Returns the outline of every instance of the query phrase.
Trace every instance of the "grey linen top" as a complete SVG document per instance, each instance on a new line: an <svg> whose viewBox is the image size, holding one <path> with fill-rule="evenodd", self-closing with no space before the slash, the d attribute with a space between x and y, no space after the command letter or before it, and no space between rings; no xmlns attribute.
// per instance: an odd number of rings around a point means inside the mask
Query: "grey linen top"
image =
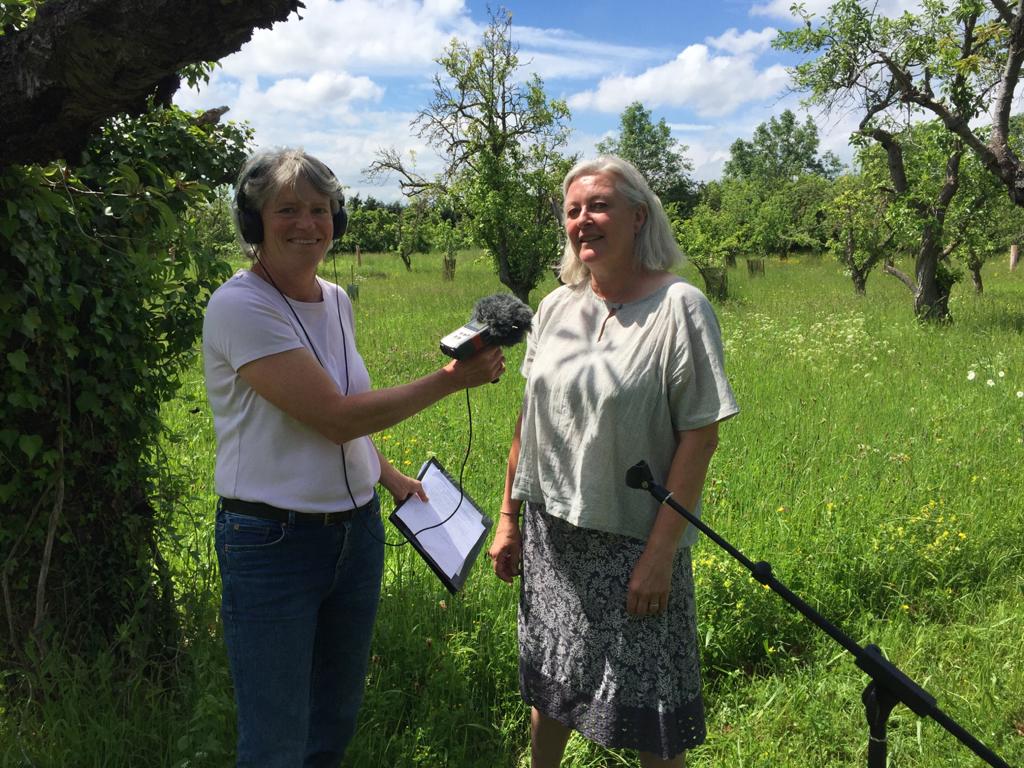
<svg viewBox="0 0 1024 768"><path fill-rule="evenodd" d="M625 486L626 470L641 459L648 461L657 482L664 483L677 445L676 432L699 428L732 416L739 410L725 375L720 328L711 305L699 289L679 279L637 301L612 305L594 294L588 281L576 286L561 286L542 300L534 319L521 372L526 378L520 454L511 494L514 499L544 504L548 513L575 525L647 540L659 503L648 493ZM689 525L679 546L692 546L699 532Z"/></svg>

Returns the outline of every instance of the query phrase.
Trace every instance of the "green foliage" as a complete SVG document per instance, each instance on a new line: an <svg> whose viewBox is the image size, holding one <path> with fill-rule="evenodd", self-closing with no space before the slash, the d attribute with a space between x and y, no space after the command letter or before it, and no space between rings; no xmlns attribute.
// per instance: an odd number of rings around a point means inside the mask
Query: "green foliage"
<svg viewBox="0 0 1024 768"><path fill-rule="evenodd" d="M645 109L640 102L633 102L622 112L618 136L607 138L598 143L596 148L599 153L617 155L631 162L641 173L664 204L675 203L684 204L684 211L693 205L694 183L689 176L693 169L692 162L684 155L688 147L678 144L664 118L660 119L656 124L652 122L650 110Z"/></svg>
<svg viewBox="0 0 1024 768"><path fill-rule="evenodd" d="M348 227L339 247L342 251L353 252L357 246L364 252L383 252L396 250L398 245L397 225L398 215L386 207L373 208L359 207L350 210Z"/></svg>
<svg viewBox="0 0 1024 768"><path fill-rule="evenodd" d="M517 151L510 151L504 158L482 154L475 173L465 181L463 202L470 214L466 220L476 242L485 244L500 280L525 302L545 272L557 262L564 239L554 208L561 173L551 170L548 158L533 158L531 162L524 160Z"/></svg>
<svg viewBox="0 0 1024 768"><path fill-rule="evenodd" d="M0 367L0 456L0 502L8 512L0 530L8 634L21 648L32 629L84 644L128 630L125 617L138 615L138 606L162 604L162 615L142 634L158 641L174 597L154 555L154 532L160 525L148 500L155 474L147 462L160 429L159 406L176 391L178 371L193 358L206 296L226 275L226 239L214 189L232 178L243 158L248 131L232 125L199 125L186 113L171 107L109 121L74 171L62 164L8 168L0 172L0 251L10 255L0 268L0 335L8 364Z"/></svg>
<svg viewBox="0 0 1024 768"><path fill-rule="evenodd" d="M515 44L511 36L511 13L503 9L494 14L480 46L473 48L455 38L438 61L444 73L436 76L433 100L414 122L423 137L428 137L445 159L446 167L437 182L422 182L418 187L459 201L459 212L477 244L486 248L492 258L500 281L525 301L545 270L558 260L562 239L558 207L560 181L568 165L558 152L567 142L569 111L564 101L547 99L540 77L523 78ZM409 177L396 159L377 164L400 170Z"/></svg>
<svg viewBox="0 0 1024 768"><path fill-rule="evenodd" d="M818 152L819 139L817 126L811 117L807 117L803 125L799 124L794 113L787 108L778 118L772 116L768 121L758 125L751 140L737 139L730 147L731 157L725 162L724 173L726 178L744 179L770 185L785 181L795 181L803 175L815 175L827 179L835 179L841 168L841 162L830 150L819 157Z"/></svg>
<svg viewBox="0 0 1024 768"><path fill-rule="evenodd" d="M720 200L720 207L733 222L743 249L761 258L776 255L785 256L795 250L823 251L827 237L824 227L824 207L830 194L830 181L838 175L841 165L837 157L830 152L818 155L818 128L809 115L803 125L798 123L793 112L787 109L777 118L773 117L757 126L751 140L737 139L730 148L731 156L724 166L724 180L715 194Z"/></svg>
<svg viewBox="0 0 1024 768"><path fill-rule="evenodd" d="M857 293L864 293L868 275L888 254L894 240L893 232L886 224L888 197L865 177L857 175L845 175L836 180L834 195L827 208L828 223L830 234L828 245L829 251L848 270Z"/></svg>
<svg viewBox="0 0 1024 768"><path fill-rule="evenodd" d="M847 279L833 261L790 258L754 281L742 271L731 273L732 300L718 307L729 375L743 411L724 425L704 493L704 519L752 559L771 561L775 575L861 643L873 642L937 698L939 704L1015 766L1024 764L1024 742L1015 728L1024 716L1024 649L1017 629L1024 620L1024 520L1012 512L1024 489L1019 463L1024 382L1024 348L1019 345L1024 274L986 265L987 295L954 294L955 327L922 330L906 311L904 290L892 280L880 281L866 301L853 296ZM217 615L218 589L213 539L213 428L197 360L163 413L168 430L167 457L194 500L178 507L176 523L189 545L165 538L162 549L176 576L185 639L169 682L111 676L104 661L53 666L45 703L19 696L0 702L0 764L199 767L229 765L234 746L233 705ZM345 768L407 768L420 764L458 768L521 768L529 763L529 710L519 698L516 663L516 588L497 581L481 556L463 591L451 597L414 551L389 548L366 696ZM686 756L693 768L802 766L813 753L816 768L864 765L865 733L860 695L867 679L846 654L752 579L703 536L693 551L708 717L709 742ZM392 252L365 255L357 323L360 349L378 387L392 386L437 367L436 338L462 323L477 297L501 288L486 257L463 251L454 282L441 282L442 255L424 255L409 273ZM472 391L473 445L465 477L469 494L492 515L499 509L508 444L522 398L522 381L508 374L496 385ZM467 447L465 400L456 396L375 437L378 446L394 465L411 472L431 453L456 471ZM890 723L889 750L902 768L963 768L972 758L934 723L898 706ZM635 752L607 750L573 737L564 768L636 766ZM510 371L519 368L523 347L508 349ZM538 291L556 287L546 275ZM689 266L683 277L700 280Z"/></svg>
<svg viewBox="0 0 1024 768"><path fill-rule="evenodd" d="M686 219L681 218L676 204L669 204L666 208L676 239L689 260L696 268L704 280L705 292L714 299L721 300L727 298L728 291L725 271L730 254L734 252L737 244L734 231L730 228L727 216L706 203L700 203Z"/></svg>
<svg viewBox="0 0 1024 768"><path fill-rule="evenodd" d="M729 240L727 250L730 256L747 255L762 258L777 256L785 257L793 251L809 251L818 253L824 250L826 238L824 207L831 193L831 182L817 176L805 175L792 180L782 179L770 185L753 180L732 178L708 184L701 195L702 201L719 214L722 220L719 227Z"/></svg>
<svg viewBox="0 0 1024 768"><path fill-rule="evenodd" d="M7 34L13 31L20 31L29 25L35 18L39 6L43 0L4 0L0 5L0 35Z"/></svg>
<svg viewBox="0 0 1024 768"><path fill-rule="evenodd" d="M398 215L397 224L397 240L396 249L407 269L411 269L411 254L415 252L426 252L429 248L429 221L430 213L424 200L417 199L401 209Z"/></svg>
<svg viewBox="0 0 1024 768"><path fill-rule="evenodd" d="M921 114L936 120L951 141L955 135L961 146L956 150L971 153L1009 192L1016 205L1024 204L1024 188L1020 184L1020 163L1014 145L1014 121L1009 113L1020 77L1019 22L1017 10L973 0L929 0L893 19L878 14L876 5L849 0L837 0L818 17L801 5L793 6L805 24L779 34L775 47L808 55L791 71L797 88L809 94L809 101L831 110L851 108L862 117L853 141L875 140L887 147L896 194L905 194L898 148L891 143L893 136L907 131ZM935 255L919 259L918 272L926 305L936 300L929 276ZM934 170L942 173L944 162Z"/></svg>

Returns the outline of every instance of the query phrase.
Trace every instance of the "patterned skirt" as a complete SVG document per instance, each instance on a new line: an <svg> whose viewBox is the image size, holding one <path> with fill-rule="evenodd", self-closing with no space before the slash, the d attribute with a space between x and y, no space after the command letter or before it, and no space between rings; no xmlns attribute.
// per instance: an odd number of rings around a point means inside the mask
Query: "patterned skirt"
<svg viewBox="0 0 1024 768"><path fill-rule="evenodd" d="M542 506L525 504L523 572L518 621L520 687L525 703L605 747L637 749L668 759L703 742L706 736L696 629L694 590L689 547L676 553L668 609L657 617L631 617L626 611L627 586L632 570L646 546L642 540L577 527L545 513Z"/></svg>

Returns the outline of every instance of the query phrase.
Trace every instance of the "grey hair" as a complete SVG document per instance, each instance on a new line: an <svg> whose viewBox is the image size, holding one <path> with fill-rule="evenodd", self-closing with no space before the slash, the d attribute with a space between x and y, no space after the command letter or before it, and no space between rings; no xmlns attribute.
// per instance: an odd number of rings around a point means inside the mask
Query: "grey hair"
<svg viewBox="0 0 1024 768"><path fill-rule="evenodd" d="M293 187L301 177L310 183L316 192L329 197L332 214L337 213L344 204L345 199L341 184L327 165L300 148L283 147L257 151L248 158L240 170L232 205L232 217L243 252L251 259L255 258L255 248L241 237L240 208L260 214L264 205L283 189Z"/></svg>
<svg viewBox="0 0 1024 768"><path fill-rule="evenodd" d="M681 264L684 258L661 202L642 175L630 162L613 155L602 155L593 159L580 161L569 170L562 184L563 202L571 183L583 176L600 175L611 176L617 191L624 195L635 206L642 206L646 211L646 218L635 239L634 256L639 266L654 271L666 270ZM575 285L584 281L590 274L589 268L580 260L567 236L559 269L562 283Z"/></svg>

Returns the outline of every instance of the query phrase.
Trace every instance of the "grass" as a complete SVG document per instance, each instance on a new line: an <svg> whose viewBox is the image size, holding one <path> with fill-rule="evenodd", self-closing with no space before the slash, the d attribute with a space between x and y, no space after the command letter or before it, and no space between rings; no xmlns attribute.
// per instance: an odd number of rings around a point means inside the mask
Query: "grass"
<svg viewBox="0 0 1024 768"><path fill-rule="evenodd" d="M770 262L763 279L731 272L732 299L717 308L727 350L727 367L743 412L725 425L705 492L705 520L751 558L771 560L777 576L862 644L872 642L938 699L939 706L1013 765L1024 765L1024 569L1024 396L1024 273L1008 273L1004 263L989 265L982 298L960 284L953 294L951 327L921 328L912 317L909 292L893 279L872 275L866 297L855 297L851 283L831 261ZM169 434L161 455L176 474L175 530L163 549L175 566L185 635L184 650L161 679L123 678L115 667L62 660L58 695L40 696L38 705L12 704L0 723L0 764L15 766L230 766L234 712L216 610L219 588L212 551L213 430L198 363L183 376L180 397L165 409ZM515 590L495 580L482 557L463 592L451 597L408 547L390 551L361 725L344 764L353 768L431 766L527 766L528 714L517 693ZM705 668L709 740L689 755L691 767L864 766L867 735L859 696L867 680L846 653L749 578L743 569L705 539L694 552ZM436 346L441 336L465 322L476 298L502 289L484 258L464 253L454 283L442 282L440 256L418 256L410 273L391 255L364 256L356 314L360 348L378 388L397 384L444 364ZM498 511L507 449L523 391L520 377L472 392L473 446L466 473L466 490L492 515ZM413 473L430 454L457 473L469 437L465 400L455 396L375 438L395 466ZM902 768L950 768L983 764L932 721L897 706L890 721L890 760ZM573 737L563 765L577 768L636 765L633 755L605 750ZM518 368L523 348L508 350L510 372ZM350 259L337 265L342 284L350 279ZM533 293L538 299L555 286L550 279Z"/></svg>

